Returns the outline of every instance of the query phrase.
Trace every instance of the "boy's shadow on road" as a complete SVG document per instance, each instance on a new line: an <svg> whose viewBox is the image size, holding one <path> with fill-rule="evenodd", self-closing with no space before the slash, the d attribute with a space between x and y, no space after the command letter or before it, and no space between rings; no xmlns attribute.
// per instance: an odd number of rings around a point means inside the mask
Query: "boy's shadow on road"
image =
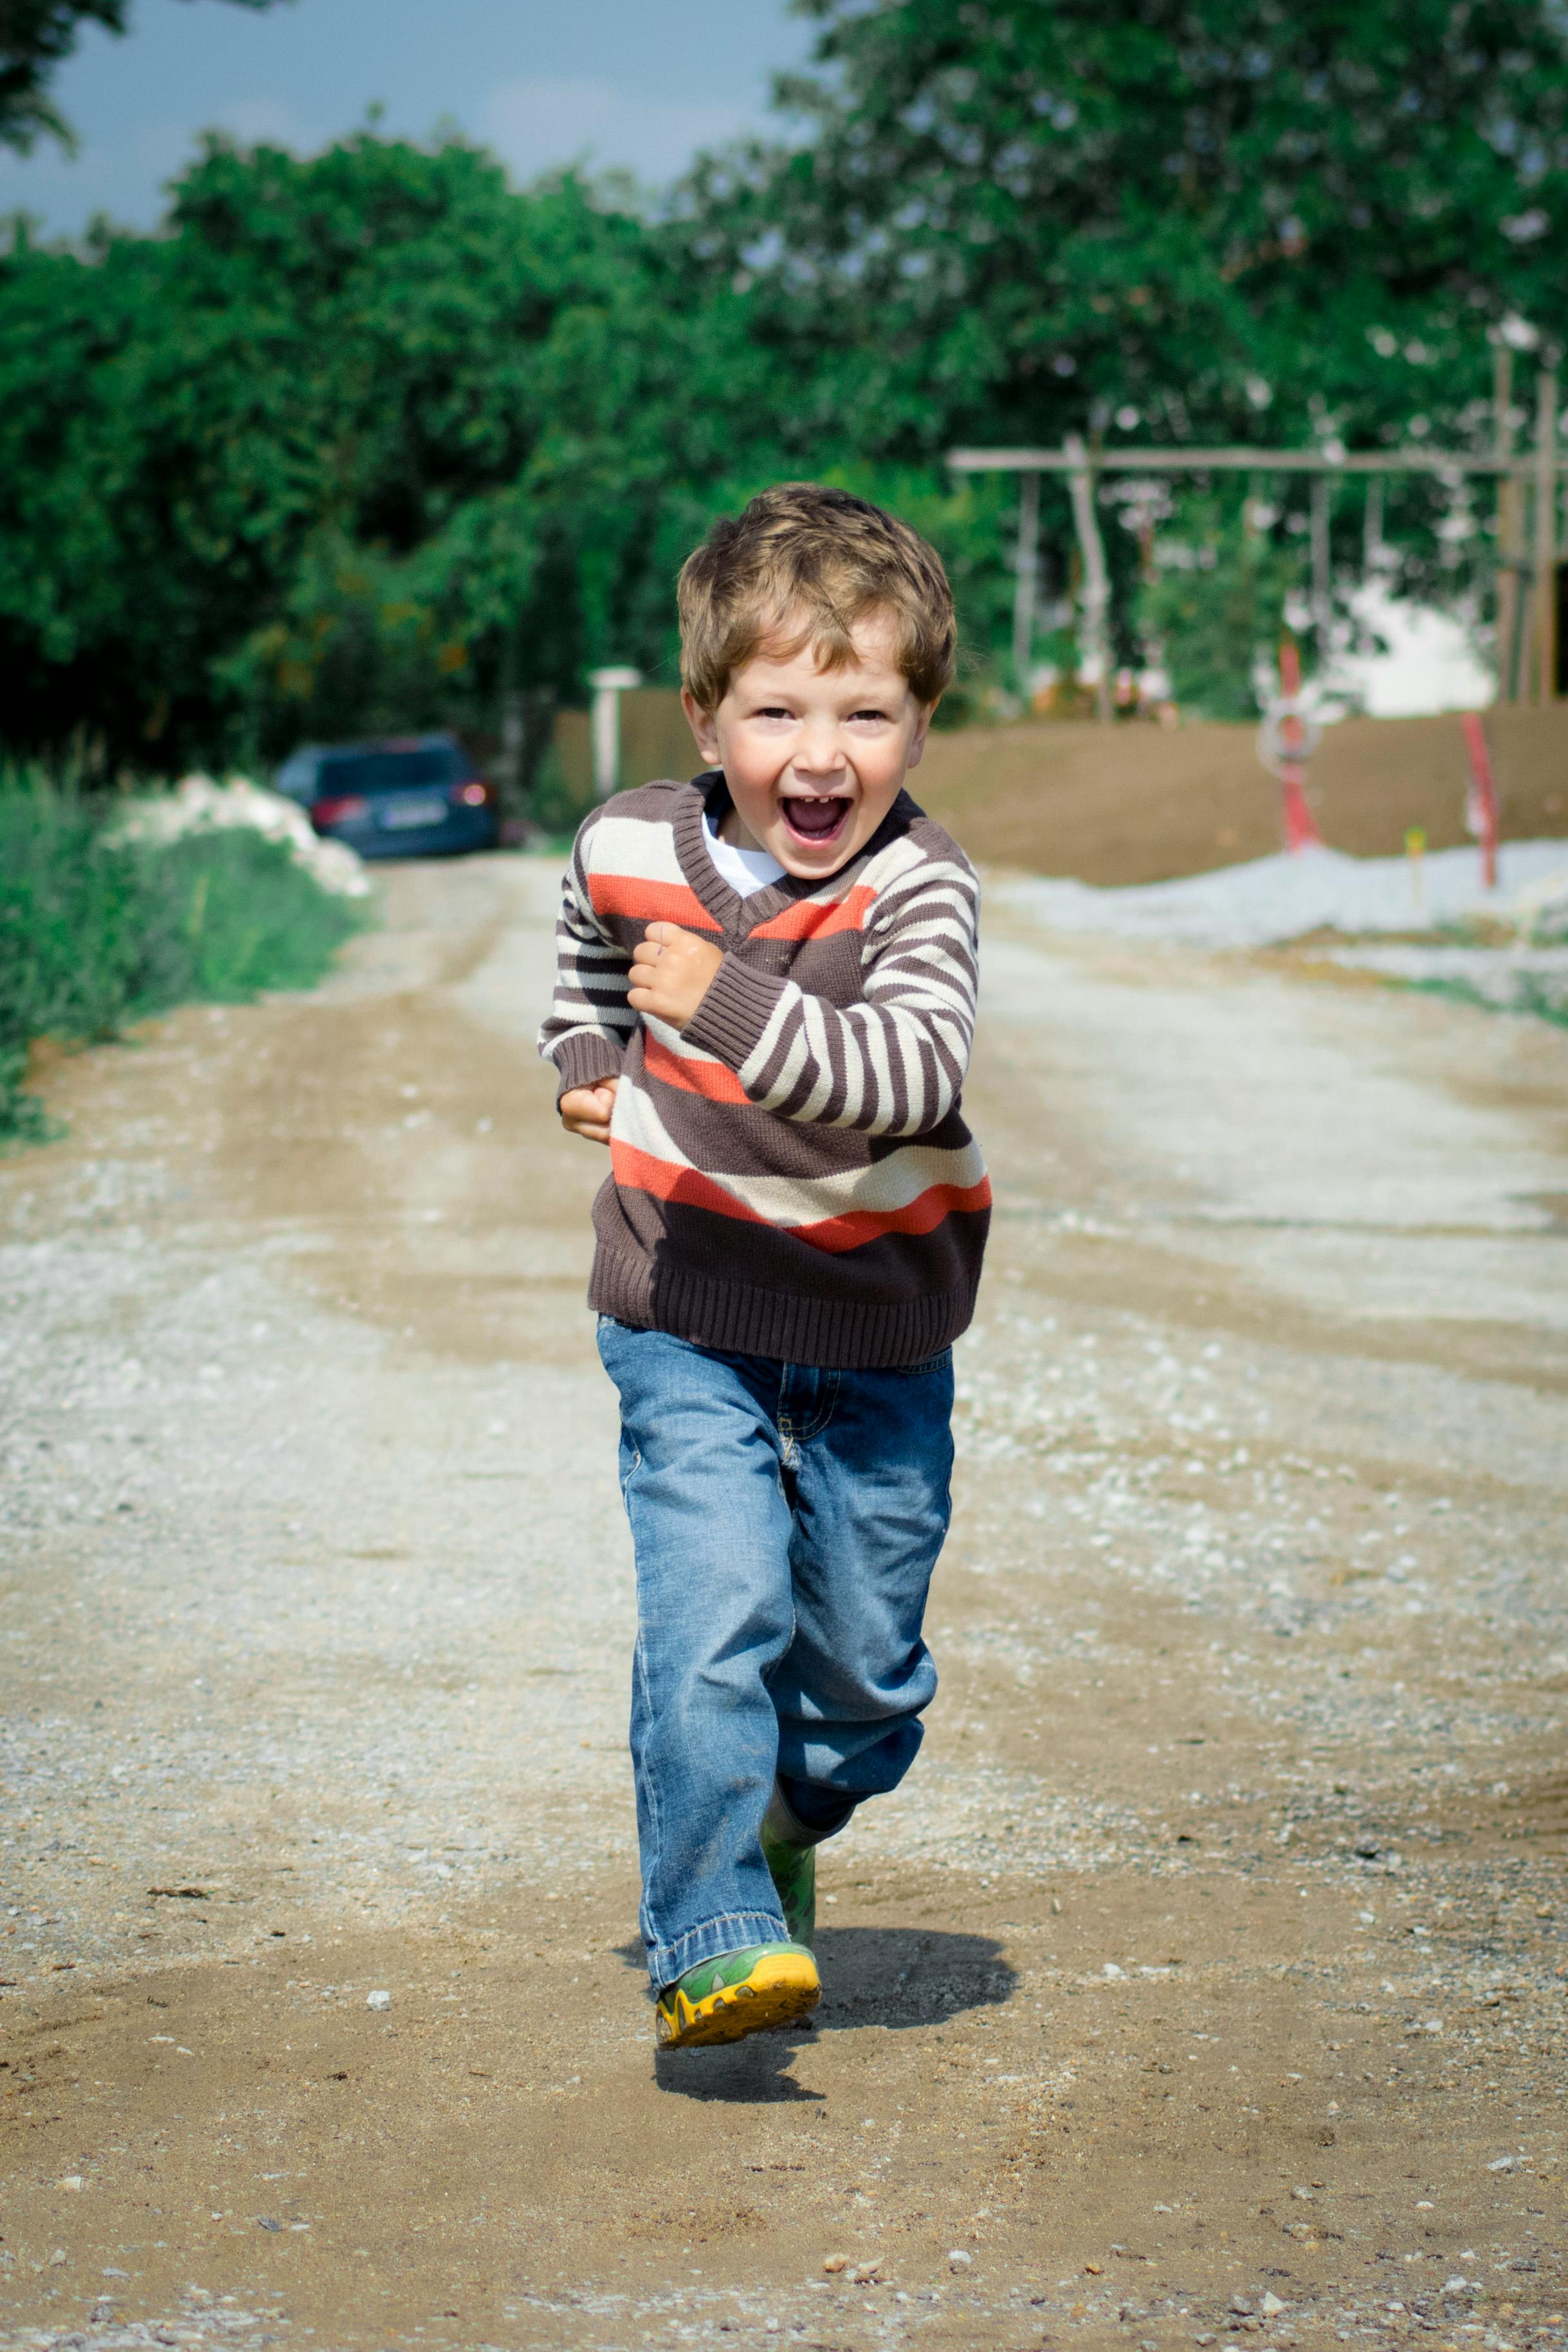
<svg viewBox="0 0 1568 2352"><path fill-rule="evenodd" d="M816 1947L824 1983L824 1997L806 2025L754 2034L740 2043L655 2053L655 2079L660 2089L696 2100L734 2103L818 2103L825 2095L796 2084L789 2071L795 2053L818 2035L872 2023L891 2031L938 2025L973 2009L999 2005L1011 1996L1017 1974L993 1937L922 1928L847 1927L819 1930ZM630 1966L645 1965L640 1944L618 1948Z"/></svg>

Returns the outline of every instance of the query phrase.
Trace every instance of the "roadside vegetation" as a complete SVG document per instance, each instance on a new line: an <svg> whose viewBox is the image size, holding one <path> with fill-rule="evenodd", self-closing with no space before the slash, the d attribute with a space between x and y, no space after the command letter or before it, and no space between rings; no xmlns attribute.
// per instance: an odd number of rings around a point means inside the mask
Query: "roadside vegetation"
<svg viewBox="0 0 1568 2352"><path fill-rule="evenodd" d="M1568 1029L1568 977L1550 977L1528 972L1519 974L1506 990L1489 989L1468 979L1451 977L1417 978L1392 981L1391 984L1487 1012L1529 1015Z"/></svg>
<svg viewBox="0 0 1568 2352"><path fill-rule="evenodd" d="M288 846L243 827L194 831L164 843L125 837L126 801L91 798L37 768L0 769L0 1142L42 1138L56 1130L27 1081L29 1058L41 1040L72 1049L121 1037L134 1023L189 1000L243 1002L263 990L309 988L323 976L340 945L364 919L363 904L329 893L294 861Z"/></svg>

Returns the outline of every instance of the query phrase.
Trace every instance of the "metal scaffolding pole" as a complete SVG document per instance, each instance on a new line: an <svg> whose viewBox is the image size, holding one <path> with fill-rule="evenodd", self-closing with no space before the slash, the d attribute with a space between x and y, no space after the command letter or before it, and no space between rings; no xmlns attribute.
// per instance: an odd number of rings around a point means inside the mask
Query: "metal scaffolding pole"
<svg viewBox="0 0 1568 2352"><path fill-rule="evenodd" d="M1325 474L1313 478L1310 491L1310 516L1311 602L1317 660L1321 665L1329 656L1331 617L1331 578L1330 522L1331 485L1330 477Z"/></svg>
<svg viewBox="0 0 1568 2352"><path fill-rule="evenodd" d="M1537 463L1530 455L1510 457L1417 448L1337 453L1242 446L1217 448L1118 448L1093 453L1094 472L1163 473L1231 471L1346 475L1423 474L1439 476L1533 476ZM1083 462L1081 438L1069 436L1062 447L960 448L948 452L946 462L954 472L1071 472ZM1568 471L1568 457L1554 459L1559 474Z"/></svg>
<svg viewBox="0 0 1568 2352"><path fill-rule="evenodd" d="M1497 573L1495 627L1499 700L1508 704L1517 699L1519 691L1521 585L1519 568L1523 547L1523 486L1510 471L1498 478L1496 517ZM1495 453L1500 465L1510 467L1513 456L1512 350L1500 341L1494 352Z"/></svg>
<svg viewBox="0 0 1568 2352"><path fill-rule="evenodd" d="M1374 476L1368 482L1363 516L1363 568L1364 577L1371 580L1382 561L1384 496L1384 487L1382 476Z"/></svg>
<svg viewBox="0 0 1568 2352"><path fill-rule="evenodd" d="M1535 452L1534 593L1535 701L1548 705L1555 699L1557 680L1556 546L1556 449L1557 374L1554 367L1542 368L1537 380L1537 412Z"/></svg>
<svg viewBox="0 0 1568 2352"><path fill-rule="evenodd" d="M1108 619L1110 584L1095 508L1095 479L1082 437L1069 436L1066 445L1072 510L1083 562L1083 593L1085 633L1089 652L1096 666L1095 692L1098 719L1103 723L1112 718Z"/></svg>
<svg viewBox="0 0 1568 2352"><path fill-rule="evenodd" d="M1382 478L1402 474L1443 478L1489 477L1499 481L1499 693L1509 699L1514 671L1504 636L1521 648L1519 693L1528 699L1533 671L1538 699L1552 700L1556 692L1556 488L1568 467L1556 447L1556 372L1544 369L1539 380L1536 447L1531 453L1515 454L1506 403L1511 382L1506 346L1498 352L1498 437L1491 456L1413 447L1373 451L1279 449L1246 446L1096 449L1091 464L1080 436L1068 436L1061 447L954 448L946 463L956 473L1016 472L1026 478L1049 472L1068 475L1079 541L1083 555L1086 636L1103 670L1096 693L1101 717L1110 717L1108 580L1094 507L1094 483L1102 472L1169 474L1264 471L1325 478L1312 502L1313 603L1321 642L1326 643L1328 613L1328 493L1332 477L1370 476L1377 498L1367 517L1368 558L1382 530ZM1522 627L1523 503L1527 481L1535 488L1532 610L1528 632Z"/></svg>
<svg viewBox="0 0 1568 2352"><path fill-rule="evenodd" d="M1038 549L1039 474L1031 470L1021 477L1013 624L1013 665L1016 686L1026 707L1030 695L1029 676L1035 620L1038 598Z"/></svg>

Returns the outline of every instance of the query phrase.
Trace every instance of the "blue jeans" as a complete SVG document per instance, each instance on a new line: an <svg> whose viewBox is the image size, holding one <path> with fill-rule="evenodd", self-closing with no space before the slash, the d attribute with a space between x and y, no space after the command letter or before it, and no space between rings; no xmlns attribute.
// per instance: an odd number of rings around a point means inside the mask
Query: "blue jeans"
<svg viewBox="0 0 1568 2352"><path fill-rule="evenodd" d="M953 1379L950 1351L902 1371L820 1369L715 1349L600 1318L599 1353L621 1396L621 1481L635 1546L638 1606L631 1731L643 1886L640 1926L656 1989L722 1953L785 1937L784 1923L759 1839L776 1775L802 1821L823 1829L840 1824L861 1799L896 1788L916 1754L937 1674L921 1633L930 1580L949 1524Z"/></svg>

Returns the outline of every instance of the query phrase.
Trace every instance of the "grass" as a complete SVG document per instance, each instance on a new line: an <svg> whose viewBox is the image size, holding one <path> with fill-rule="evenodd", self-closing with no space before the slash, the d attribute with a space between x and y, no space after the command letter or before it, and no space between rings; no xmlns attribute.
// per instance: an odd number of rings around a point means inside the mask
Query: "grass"
<svg viewBox="0 0 1568 2352"><path fill-rule="evenodd" d="M1568 1029L1568 997L1550 987L1532 972L1515 975L1513 995L1506 1002L1489 994L1468 981L1451 977L1394 981L1390 984L1492 1013L1525 1014Z"/></svg>
<svg viewBox="0 0 1568 2352"><path fill-rule="evenodd" d="M31 1048L47 1037L70 1049L115 1039L134 1023L189 1000L244 1002L264 990L308 988L321 979L342 942L364 921L363 904L333 897L294 862L287 847L242 827L195 832L163 845L115 839L104 819L124 814L124 803L93 801L37 769L0 769L0 1141L41 1139L58 1130L26 1083Z"/></svg>

